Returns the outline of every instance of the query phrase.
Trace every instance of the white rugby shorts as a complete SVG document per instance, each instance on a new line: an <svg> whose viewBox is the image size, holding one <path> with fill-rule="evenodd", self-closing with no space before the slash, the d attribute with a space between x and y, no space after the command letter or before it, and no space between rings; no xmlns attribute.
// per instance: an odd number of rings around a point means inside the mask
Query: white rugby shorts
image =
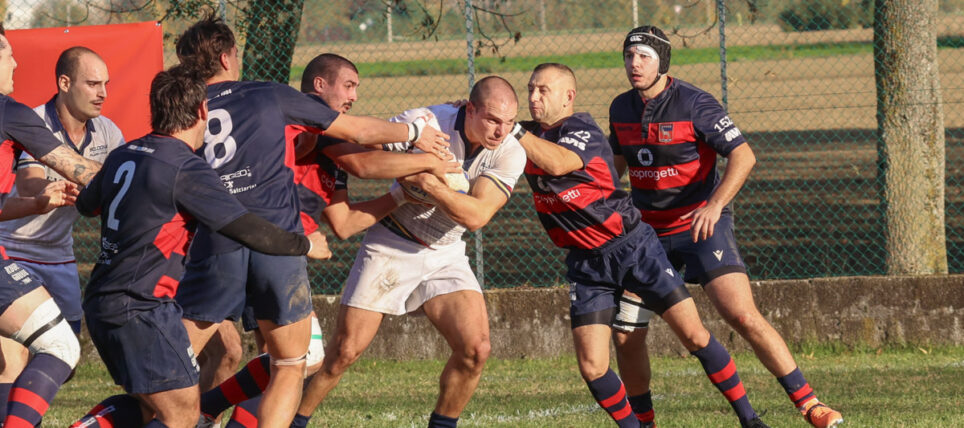
<svg viewBox="0 0 964 428"><path fill-rule="evenodd" d="M430 248L399 236L377 223L368 230L357 254L341 298L342 304L367 310L393 315L399 315L417 311L428 300L441 295L466 290L481 292L481 288L469 265L465 252L465 242L460 240L447 246Z"/></svg>

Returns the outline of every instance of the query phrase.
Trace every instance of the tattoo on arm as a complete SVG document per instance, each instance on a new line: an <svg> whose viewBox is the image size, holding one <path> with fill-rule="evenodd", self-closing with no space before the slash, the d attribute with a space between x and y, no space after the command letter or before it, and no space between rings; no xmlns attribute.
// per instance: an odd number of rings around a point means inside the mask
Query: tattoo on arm
<svg viewBox="0 0 964 428"><path fill-rule="evenodd" d="M100 164L85 158L65 146L61 146L41 158L40 161L52 168L69 180L78 184L85 185L89 182L100 168Z"/></svg>

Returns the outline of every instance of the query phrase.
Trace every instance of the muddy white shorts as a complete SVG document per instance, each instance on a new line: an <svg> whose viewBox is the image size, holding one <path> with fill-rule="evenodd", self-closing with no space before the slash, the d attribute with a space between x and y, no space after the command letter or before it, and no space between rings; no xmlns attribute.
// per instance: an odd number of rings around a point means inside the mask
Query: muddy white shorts
<svg viewBox="0 0 964 428"><path fill-rule="evenodd" d="M469 265L468 259L465 255L465 242L460 240L447 246L430 248L398 235L377 223L367 231L353 265L340 302L345 305L392 315L399 315L416 311L426 302L434 297L458 291L469 290L481 293L481 288Z"/></svg>

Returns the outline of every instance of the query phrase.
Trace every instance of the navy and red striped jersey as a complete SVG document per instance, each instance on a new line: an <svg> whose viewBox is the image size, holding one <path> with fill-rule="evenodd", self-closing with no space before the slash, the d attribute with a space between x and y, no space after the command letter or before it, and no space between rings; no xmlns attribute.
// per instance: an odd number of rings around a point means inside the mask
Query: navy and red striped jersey
<svg viewBox="0 0 964 428"><path fill-rule="evenodd" d="M204 146L197 150L218 173L224 186L251 212L290 232L303 233L299 211L300 207L292 169L295 163L294 138L302 132L323 133L339 114L325 105L319 97L304 94L286 85L270 82L240 81L227 81L208 85L208 100L209 116ZM191 252L192 257L201 258L208 255L232 251L242 248L240 244L201 225Z"/></svg>
<svg viewBox="0 0 964 428"><path fill-rule="evenodd" d="M302 223L307 235L318 229L318 224L322 219L322 213L329 204L335 191L347 189L348 173L342 169L330 158L323 153L324 148L330 145L343 143L343 141L319 135L317 139L317 144L313 150L296 161L293 169L301 210ZM308 138L315 137L311 134Z"/></svg>
<svg viewBox="0 0 964 428"><path fill-rule="evenodd" d="M84 309L105 322L121 324L145 310L172 299L184 270L185 254L198 221L216 231L248 212L223 186L217 174L185 142L171 137L151 134L120 147L109 154L102 168L78 197L76 207L84 215L101 215L101 250L85 291Z"/></svg>
<svg viewBox="0 0 964 428"><path fill-rule="evenodd" d="M583 161L583 168L562 176L551 176L528 159L524 172L533 193L534 205L540 220L554 244L565 249L593 250L601 247L634 228L639 221L639 214L633 206L628 193L618 189L618 179L613 163L611 150L602 131L588 113L577 113L564 120L560 126L541 131L539 136L577 154Z"/></svg>
<svg viewBox="0 0 964 428"><path fill-rule="evenodd" d="M610 143L614 154L625 156L632 190L632 200L641 213L643 221L649 223L660 236L687 231L691 226L691 220L679 220L680 216L704 205L720 181L716 168L718 154L725 156L746 140L717 100L710 94L682 80L670 78L667 87L655 98L644 101L636 90L632 89L616 97L610 107Z"/></svg>
<svg viewBox="0 0 964 428"><path fill-rule="evenodd" d="M24 149L36 159L43 157L63 144L54 137L43 121L32 109L8 96L0 94L0 138L2 142L0 146L0 206L4 202L13 187L15 180L14 164Z"/></svg>

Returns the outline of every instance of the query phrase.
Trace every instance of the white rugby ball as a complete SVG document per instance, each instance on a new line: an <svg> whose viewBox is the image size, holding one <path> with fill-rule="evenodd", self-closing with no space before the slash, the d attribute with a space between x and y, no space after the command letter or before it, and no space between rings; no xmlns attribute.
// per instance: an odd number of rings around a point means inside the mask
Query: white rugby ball
<svg viewBox="0 0 964 428"><path fill-rule="evenodd" d="M459 173L450 173L446 174L446 180L449 188L459 193L467 194L470 189L470 184L467 172L463 171ZM418 202L434 206L437 202L433 197L420 187L416 185L408 183L399 183L402 188L407 195Z"/></svg>

